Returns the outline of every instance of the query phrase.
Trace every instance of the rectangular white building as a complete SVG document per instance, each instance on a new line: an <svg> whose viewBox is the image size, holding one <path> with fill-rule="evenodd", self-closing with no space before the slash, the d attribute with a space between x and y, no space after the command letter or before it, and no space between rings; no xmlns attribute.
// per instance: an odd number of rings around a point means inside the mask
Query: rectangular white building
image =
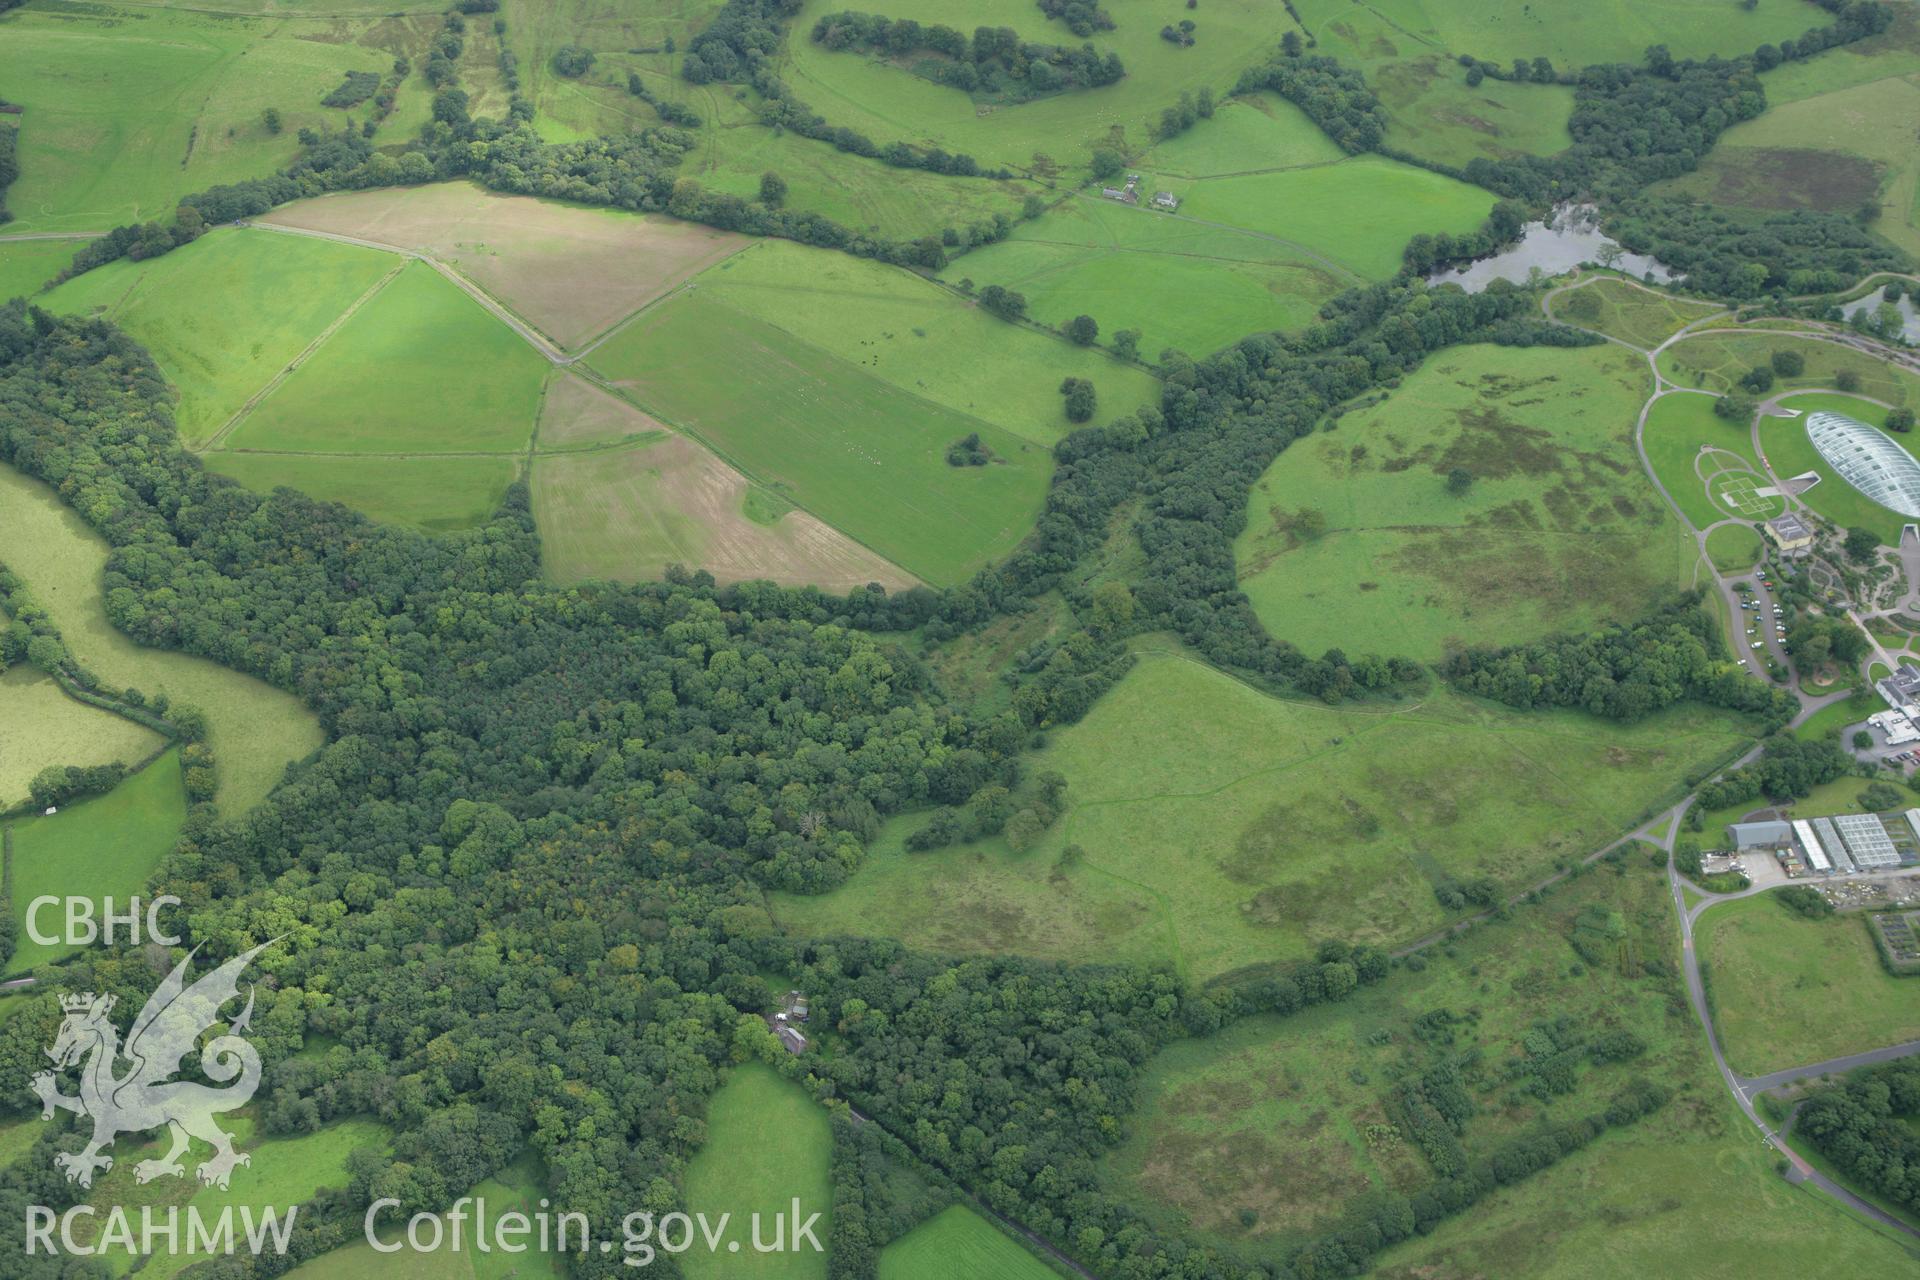
<svg viewBox="0 0 1920 1280"><path fill-rule="evenodd" d="M1795 820L1792 824L1796 836L1806 857L1809 866L1813 871L1826 872L1831 871L1832 866L1810 824L1805 820Z"/></svg>

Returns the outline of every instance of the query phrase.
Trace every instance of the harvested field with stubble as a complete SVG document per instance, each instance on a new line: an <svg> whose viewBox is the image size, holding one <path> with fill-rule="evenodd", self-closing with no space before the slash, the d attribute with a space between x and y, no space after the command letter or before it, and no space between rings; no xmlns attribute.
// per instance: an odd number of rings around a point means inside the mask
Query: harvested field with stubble
<svg viewBox="0 0 1920 1280"><path fill-rule="evenodd" d="M347 236L424 254L451 265L563 347L577 347L704 269L753 243L746 237L662 216L576 206L532 197L495 194L467 182L349 193L294 203L263 217L262 222Z"/></svg>
<svg viewBox="0 0 1920 1280"><path fill-rule="evenodd" d="M542 455L534 461L532 494L546 574L563 583L602 578L630 582L659 579L670 564L708 571L723 582L765 578L784 585L814 584L837 594L875 581L894 589L913 585L916 579L808 513L793 508L766 524L749 515L750 482L698 444L675 434L626 446Z"/></svg>

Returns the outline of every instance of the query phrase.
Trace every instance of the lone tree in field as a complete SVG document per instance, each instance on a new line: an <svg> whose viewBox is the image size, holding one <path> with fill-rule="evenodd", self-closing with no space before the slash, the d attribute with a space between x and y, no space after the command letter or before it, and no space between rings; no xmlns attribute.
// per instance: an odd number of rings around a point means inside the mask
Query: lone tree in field
<svg viewBox="0 0 1920 1280"><path fill-rule="evenodd" d="M788 184L778 172L768 171L763 174L760 180L759 193L761 202L772 210L783 206L788 192Z"/></svg>
<svg viewBox="0 0 1920 1280"><path fill-rule="evenodd" d="M1461 467L1455 467L1449 471L1447 478L1447 491L1454 496L1462 496L1470 490L1474 481L1474 475L1468 470Z"/></svg>
<svg viewBox="0 0 1920 1280"><path fill-rule="evenodd" d="M265 110L262 117L263 123L270 135L279 135L283 127L282 118L277 109L269 107Z"/></svg>
<svg viewBox="0 0 1920 1280"><path fill-rule="evenodd" d="M1910 432L1915 425L1916 415L1912 408L1901 407L1889 411L1886 420L1886 425L1889 430L1903 433Z"/></svg>
<svg viewBox="0 0 1920 1280"><path fill-rule="evenodd" d="M1121 172L1125 164L1124 157L1117 150L1107 147L1097 147L1092 150L1091 165L1095 177L1103 180L1113 178Z"/></svg>
<svg viewBox="0 0 1920 1280"><path fill-rule="evenodd" d="M1843 392L1858 392L1860 385L1860 377L1856 371L1849 369L1841 369L1834 375L1834 384L1837 389Z"/></svg>
<svg viewBox="0 0 1920 1280"><path fill-rule="evenodd" d="M1801 376L1804 372L1805 363L1803 355L1795 350L1780 349L1771 352L1770 363L1775 373L1784 378L1793 378Z"/></svg>
<svg viewBox="0 0 1920 1280"><path fill-rule="evenodd" d="M1097 340L1099 329L1096 321L1090 315L1080 314L1071 320L1066 329L1066 334L1072 342L1082 346L1090 346Z"/></svg>
<svg viewBox="0 0 1920 1280"><path fill-rule="evenodd" d="M1115 332L1112 336L1112 345L1114 352L1127 360L1139 359L1139 344L1142 334L1140 330L1130 328Z"/></svg>
<svg viewBox="0 0 1920 1280"><path fill-rule="evenodd" d="M1093 415L1096 404L1095 388L1091 381L1076 377L1067 377L1059 388L1065 399L1065 412L1069 420L1076 423L1087 422Z"/></svg>

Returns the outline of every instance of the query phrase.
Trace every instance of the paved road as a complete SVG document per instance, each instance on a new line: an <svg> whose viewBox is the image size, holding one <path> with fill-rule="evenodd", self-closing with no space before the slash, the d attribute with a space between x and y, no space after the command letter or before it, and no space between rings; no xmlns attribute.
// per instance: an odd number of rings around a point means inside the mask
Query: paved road
<svg viewBox="0 0 1920 1280"><path fill-rule="evenodd" d="M1843 1073L1858 1068L1920 1054L1920 1040L1840 1057L1802 1067L1791 1068L1757 1077L1739 1077L1741 1088L1757 1093L1826 1075Z"/></svg>
<svg viewBox="0 0 1920 1280"><path fill-rule="evenodd" d="M1682 887L1684 882L1671 856L1684 815L1695 799L1691 796L1627 837L1647 839L1667 850L1669 887L1681 927L1684 977L1690 1003L1706 1035L1715 1066L1743 1114L1760 1130L1764 1141L1782 1153L1789 1164L1789 1182L1807 1182L1860 1215L1920 1240L1920 1230L1870 1203L1812 1167L1757 1113L1751 1098L1767 1088L1858 1065L1895 1059L1920 1051L1920 1043L1894 1046L1757 1078L1741 1077L1727 1064L1706 998L1694 938L1694 923L1712 905L1766 891L1775 886L1754 887L1736 894L1710 894L1688 909ZM1652 466L1644 445L1644 427L1654 404L1667 395L1698 391L1673 385L1659 372L1658 353L1684 338L1718 330L1707 327L1726 318L1725 312L1690 323L1649 351L1601 334L1644 354L1654 381L1654 392L1644 404L1635 429L1635 445L1647 475L1685 527L1693 527ZM1847 689L1816 697L1792 687L1801 708L1791 723L1798 725L1824 707L1851 695ZM1707 567L1734 617L1745 617L1728 582L1706 559ZM1738 631L1732 638L1746 668L1757 676L1762 674ZM1761 629L1776 652L1778 648L1764 622L1771 619L1771 598L1763 596ZM1554 290L1541 299L1546 312L1553 298L1584 281ZM1757 746L1729 769L1758 757ZM1703 555L1706 530L1695 530ZM1757 415L1753 441L1758 452ZM1860 346L1855 342L1839 341L1839 345ZM1763 451L1760 464L1767 466Z"/></svg>
<svg viewBox="0 0 1920 1280"><path fill-rule="evenodd" d="M1715 1065L1744 1115L1760 1130L1763 1141L1780 1152L1790 1165L1789 1181L1808 1182L1857 1213L1918 1240L1920 1229L1868 1202L1807 1163L1757 1111L1751 1098L1760 1090L1733 1071L1727 1063L1706 1000L1694 937L1694 920L1706 908L1735 895L1715 895L1688 911L1682 890L1683 880L1670 860L1668 874L1670 889L1682 929L1684 975L1690 1003L1706 1034ZM1911 1046L1897 1046L1892 1050L1876 1051L1891 1057L1904 1056L1899 1050L1911 1050ZM1666 845L1671 850L1671 836Z"/></svg>

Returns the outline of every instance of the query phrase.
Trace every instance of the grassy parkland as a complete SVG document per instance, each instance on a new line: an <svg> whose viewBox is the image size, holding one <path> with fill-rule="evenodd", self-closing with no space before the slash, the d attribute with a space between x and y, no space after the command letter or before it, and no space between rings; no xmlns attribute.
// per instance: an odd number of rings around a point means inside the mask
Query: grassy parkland
<svg viewBox="0 0 1920 1280"><path fill-rule="evenodd" d="M1649 407L1641 436L1641 444L1656 476L1693 527L1703 530L1726 518L1766 519L1785 509L1781 498L1759 499L1756 490L1769 485L1754 458L1747 424L1730 422L1714 413L1714 396L1672 393L1661 397Z"/></svg>
<svg viewBox="0 0 1920 1280"><path fill-rule="evenodd" d="M1242 588L1272 633L1314 654L1329 648L1402 653L1430 660L1467 645L1509 643L1637 614L1659 590L1691 579L1694 546L1646 479L1632 443L1633 428L1646 391L1644 361L1614 345L1573 349L1462 347L1436 356L1383 400L1351 409L1328 429L1290 445L1251 490L1246 526L1235 542Z"/></svg>
<svg viewBox="0 0 1920 1280"><path fill-rule="evenodd" d="M1550 296L1549 311L1555 319L1613 337L1649 352L1688 326L1726 310L1718 305L1680 297L1614 277L1594 276L1583 283Z"/></svg>
<svg viewBox="0 0 1920 1280"><path fill-rule="evenodd" d="M1398 945L1441 927L1453 916L1435 894L1446 883L1490 877L1511 893L1598 849L1672 792L1679 779L1731 753L1745 741L1743 727L1729 716L1688 708L1625 727L1570 713L1521 715L1436 691L1415 704L1359 709L1278 700L1174 653L1150 653L1079 722L1053 734L1031 765L1067 777L1066 814L1038 843L1019 853L998 839L932 852L907 852L903 840L923 819L914 815L888 823L849 882L824 896L772 895L775 920L794 932L815 935L884 931L920 948L951 953L1017 953L1078 962L1124 961L1169 966L1195 982L1262 961L1307 955L1325 937Z"/></svg>
<svg viewBox="0 0 1920 1280"><path fill-rule="evenodd" d="M1920 994L1913 979L1891 976L1882 966L1866 920L1857 912L1810 919L1788 910L1768 894L1717 905L1702 915L1696 933L1714 1004L1715 1023L1730 1065L1743 1075L1759 1075L1920 1038Z"/></svg>
<svg viewBox="0 0 1920 1280"><path fill-rule="evenodd" d="M1802 357L1803 371L1795 376L1777 376L1772 395L1801 390L1832 390L1842 374L1858 380L1856 390L1862 395L1896 405L1920 405L1920 377L1847 346L1781 330L1710 327L1674 342L1656 357L1661 374L1675 385L1723 394L1733 391L1751 369L1769 364L1775 351L1791 352Z"/></svg>
<svg viewBox="0 0 1920 1280"><path fill-rule="evenodd" d="M323 744L319 720L294 697L256 679L197 657L139 646L110 623L102 596L101 576L109 553L108 545L44 485L9 467L0 466L0 544L8 566L26 582L37 602L47 610L74 659L112 687L140 689L149 699L164 693L174 705L189 705L202 711L219 772L217 803L223 815L235 816L254 806L278 783L287 764L300 760Z"/></svg>
<svg viewBox="0 0 1920 1280"><path fill-rule="evenodd" d="M1805 416L1821 410L1843 414L1877 428L1885 428L1887 410L1878 404L1856 397L1827 392L1792 393L1781 403L1801 416L1790 418L1762 418L1760 424L1760 438L1774 473L1784 479L1811 472L1822 478L1799 496L1813 510L1843 528L1864 527L1873 530L1885 546L1899 546L1902 528L1910 519L1878 504L1840 477L1819 453L1808 436Z"/></svg>

